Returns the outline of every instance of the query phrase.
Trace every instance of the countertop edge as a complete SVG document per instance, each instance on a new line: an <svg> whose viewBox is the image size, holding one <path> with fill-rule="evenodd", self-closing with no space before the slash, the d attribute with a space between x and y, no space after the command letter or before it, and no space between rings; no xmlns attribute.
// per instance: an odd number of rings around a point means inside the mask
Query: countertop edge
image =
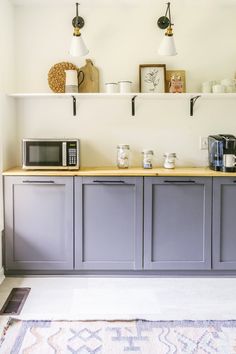
<svg viewBox="0 0 236 354"><path fill-rule="evenodd" d="M82 168L79 170L24 170L20 167L14 167L2 172L2 176L52 176L56 177L63 176L73 177L77 176L86 177L98 176L123 177L156 177L154 176L163 177L218 177L216 176L225 177L236 177L236 172L223 172L210 170L208 167L177 167L174 169L165 169L161 167L150 169L145 169L138 167L133 167L126 169L120 169L113 167L94 167Z"/></svg>

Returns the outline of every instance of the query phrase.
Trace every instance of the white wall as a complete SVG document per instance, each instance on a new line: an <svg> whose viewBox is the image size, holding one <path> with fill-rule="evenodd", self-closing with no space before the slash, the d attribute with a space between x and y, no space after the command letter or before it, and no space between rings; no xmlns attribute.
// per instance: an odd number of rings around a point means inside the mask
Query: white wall
<svg viewBox="0 0 236 354"><path fill-rule="evenodd" d="M142 148L150 147L154 149L157 157L155 164L162 165L162 156L165 151L175 151L178 156L178 165L194 166L207 165L207 151L199 151L199 136L206 136L210 133L225 132L236 133L236 128L234 119L236 110L236 101L231 99L223 101L207 100L203 99L197 103L194 118L189 118L189 100L172 101L162 100L137 100L137 114L135 118L131 118L131 109L129 100L123 99L108 99L78 100L78 118L72 117L72 100L51 100L31 99L29 100L19 100L18 105L18 123L19 141L24 137L80 137L82 145L82 166L110 166L116 163L116 143L130 143L132 151L132 166L140 165L141 152Z"/></svg>
<svg viewBox="0 0 236 354"><path fill-rule="evenodd" d="M16 148L16 128L15 119L14 102L10 102L6 95L7 92L11 92L15 87L15 67L14 42L15 38L14 27L14 8L8 0L0 0L0 235L2 235L3 223L3 209L2 204L3 200L2 193L2 179L1 174L2 170L8 168L16 163L16 158L15 154ZM2 237L0 237L0 283L3 277L2 264Z"/></svg>
<svg viewBox="0 0 236 354"><path fill-rule="evenodd" d="M15 148L16 135L15 112L14 108L15 104L13 100L9 99L6 94L15 90L15 83L16 79L15 74L15 50L15 26L14 22L15 18L14 11L14 7L9 0L0 0L0 142L4 149L1 148L0 171L9 167L15 164L16 160L14 152Z"/></svg>
<svg viewBox="0 0 236 354"><path fill-rule="evenodd" d="M235 17L236 13L236 0L172 0L171 6L178 57L162 57L157 54L158 46L164 34L156 25L157 19L166 12L166 1L148 0L80 0L80 14L85 20L85 26L81 31L90 51L89 55L100 69L101 73L101 87L103 91L103 82L130 79L134 82L134 92L138 87L138 65L144 63L166 63L168 68L186 69L187 73L187 81L188 91L198 92L202 81L210 79L218 79L234 76L236 69L235 65L236 51L235 41L236 33ZM17 91L23 92L39 92L50 91L47 84L47 73L51 66L57 62L65 60L70 60L80 65L84 64L84 59L75 60L67 55L72 32L71 22L75 12L75 1L30 0L28 6L17 6L16 16L17 36L16 47L17 51L16 70Z"/></svg>
<svg viewBox="0 0 236 354"><path fill-rule="evenodd" d="M133 80L133 90L138 91L138 65L146 63L165 63L169 69L185 69L187 78L187 91L192 92L200 91L201 81L234 77L235 71L236 47L235 43L236 33L236 0L172 0L171 5L178 57L160 57L157 53L158 46L163 34L156 24L158 17L164 14L166 8L165 1L147 0L81 0L80 13L87 23L81 31L90 50L89 56L100 69L101 92L106 81L117 81L123 79ZM56 137L71 136L82 138L82 166L110 165L115 163L115 152L117 143L128 143L132 147L132 165L139 165L142 148L153 148L156 153L158 165L162 164L162 156L165 151L176 151L179 157L178 165L207 165L207 152L199 150L199 136L206 136L212 133L236 133L234 119L236 111L236 101L228 99L218 101L202 99L197 102L194 117L189 118L189 102L185 100L137 100L137 116L132 119L129 99L109 99L79 100L78 105L78 120L72 117L72 100L30 99L17 102L18 145L22 137ZM15 0L17 33L16 50L16 87L19 92L50 92L47 82L47 73L52 65L63 60L69 60L80 66L84 65L84 59L71 59L67 54L72 31L71 21L75 10L74 1L30 0ZM20 164L20 154L17 160Z"/></svg>

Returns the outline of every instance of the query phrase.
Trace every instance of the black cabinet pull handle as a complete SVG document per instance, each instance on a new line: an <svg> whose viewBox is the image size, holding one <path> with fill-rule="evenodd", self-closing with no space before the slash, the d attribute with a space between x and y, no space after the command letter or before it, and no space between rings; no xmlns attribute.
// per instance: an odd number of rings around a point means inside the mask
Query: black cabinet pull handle
<svg viewBox="0 0 236 354"><path fill-rule="evenodd" d="M125 184L125 181L120 181L122 180L116 181L101 180L94 180L93 183L109 184Z"/></svg>
<svg viewBox="0 0 236 354"><path fill-rule="evenodd" d="M173 181L169 180L165 180L164 183L167 183L172 184L170 183L176 184L180 183L181 184L195 184L196 182L197 181L190 180L186 181L182 180L177 181L179 180L171 180Z"/></svg>
<svg viewBox="0 0 236 354"><path fill-rule="evenodd" d="M52 181L36 181L38 180L34 181L28 180L24 180L23 183L30 184L53 184L56 182Z"/></svg>

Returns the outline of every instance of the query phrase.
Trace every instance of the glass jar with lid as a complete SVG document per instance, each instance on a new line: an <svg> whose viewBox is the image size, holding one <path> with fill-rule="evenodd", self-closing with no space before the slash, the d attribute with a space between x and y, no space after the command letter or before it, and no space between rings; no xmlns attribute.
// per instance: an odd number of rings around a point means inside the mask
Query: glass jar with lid
<svg viewBox="0 0 236 354"><path fill-rule="evenodd" d="M153 163L152 162L154 153L153 150L150 150L146 149L142 151L143 159L142 164L144 169L151 169L153 167Z"/></svg>
<svg viewBox="0 0 236 354"><path fill-rule="evenodd" d="M130 146L126 144L120 144L118 145L117 146L117 167L120 168L128 168L129 166L129 154Z"/></svg>
<svg viewBox="0 0 236 354"><path fill-rule="evenodd" d="M176 153L165 153L164 156L165 160L164 161L164 168L171 169L175 168L175 160L177 157Z"/></svg>

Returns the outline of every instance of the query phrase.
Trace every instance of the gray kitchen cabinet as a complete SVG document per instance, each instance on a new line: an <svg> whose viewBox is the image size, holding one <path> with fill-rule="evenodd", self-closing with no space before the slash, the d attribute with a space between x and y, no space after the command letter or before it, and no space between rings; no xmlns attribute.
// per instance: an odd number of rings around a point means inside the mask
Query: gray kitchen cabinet
<svg viewBox="0 0 236 354"><path fill-rule="evenodd" d="M143 201L143 177L75 177L75 269L112 270L119 270L142 269Z"/></svg>
<svg viewBox="0 0 236 354"><path fill-rule="evenodd" d="M144 188L144 265L145 269L170 270L198 270L211 269L211 196L212 178L180 177L145 177Z"/></svg>
<svg viewBox="0 0 236 354"><path fill-rule="evenodd" d="M73 269L73 177L21 177L7 176L4 180L5 202L5 265L7 270L64 270Z"/></svg>
<svg viewBox="0 0 236 354"><path fill-rule="evenodd" d="M236 270L236 200L236 178L230 177L223 177L217 178L213 178L213 254L213 269L224 270Z"/></svg>

